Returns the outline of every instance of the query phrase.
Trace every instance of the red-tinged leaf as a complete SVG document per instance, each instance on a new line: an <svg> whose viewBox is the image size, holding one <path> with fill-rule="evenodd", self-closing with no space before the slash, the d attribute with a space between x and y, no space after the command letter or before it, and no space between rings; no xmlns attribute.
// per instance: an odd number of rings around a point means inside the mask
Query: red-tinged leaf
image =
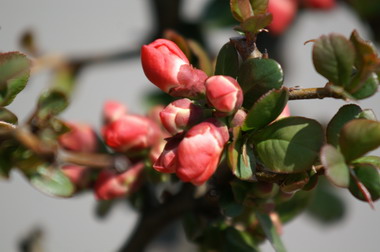
<svg viewBox="0 0 380 252"><path fill-rule="evenodd" d="M245 19L253 15L253 13L251 5L249 0L230 0L230 6L232 14L235 19L240 22L244 21Z"/></svg>
<svg viewBox="0 0 380 252"><path fill-rule="evenodd" d="M18 93L22 91L25 87L29 78L30 72L31 63L29 59L23 54L18 52L10 52L8 53L0 53L0 106L6 106L10 104L14 99Z"/></svg>
<svg viewBox="0 0 380 252"><path fill-rule="evenodd" d="M372 200L370 192L367 189L363 184L363 183L359 181L360 180L356 177L355 173L351 172L351 177L361 194L361 198L362 196L368 203L372 209L375 209L374 204ZM350 188L351 193L354 190ZM352 184L351 187L354 187ZM353 192L352 194L354 194Z"/></svg>
<svg viewBox="0 0 380 252"><path fill-rule="evenodd" d="M368 152L375 149L380 146L380 122L364 119L355 119L345 124L341 131L339 140L341 152L342 152L347 162L353 160L362 156Z"/></svg>

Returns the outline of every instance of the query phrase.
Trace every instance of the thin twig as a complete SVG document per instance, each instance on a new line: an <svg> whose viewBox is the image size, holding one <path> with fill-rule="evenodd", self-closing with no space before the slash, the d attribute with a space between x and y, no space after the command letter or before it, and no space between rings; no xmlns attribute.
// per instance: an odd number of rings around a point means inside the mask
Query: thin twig
<svg viewBox="0 0 380 252"><path fill-rule="evenodd" d="M334 92L328 88L324 87L325 88L305 88L301 89L295 88L289 88L289 100L312 99L335 98L338 99L346 99L342 96Z"/></svg>

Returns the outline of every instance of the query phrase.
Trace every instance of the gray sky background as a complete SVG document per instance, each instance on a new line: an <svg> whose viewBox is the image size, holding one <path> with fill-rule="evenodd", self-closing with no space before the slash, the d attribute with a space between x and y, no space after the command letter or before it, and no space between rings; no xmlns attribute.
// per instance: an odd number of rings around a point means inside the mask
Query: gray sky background
<svg viewBox="0 0 380 252"><path fill-rule="evenodd" d="M21 32L31 27L35 32L38 43L45 52L79 56L127 47L138 48L146 33L150 31L150 19L148 9L148 1L134 0L115 0L111 1L87 0L68 1L46 0L0 0L0 52L19 50L18 41ZM47 233L45 239L46 251L62 252L113 251L118 248L135 223L136 213L123 206L116 207L107 220L99 221L94 218L93 211L95 200L92 194L81 195L72 199L58 199L45 196L34 189L17 173L13 171L11 181L0 181L0 251L9 252L17 251L16 246L17 241L34 227L41 226ZM347 191L341 190L349 206L346 221L333 226L322 226L304 215L284 227L283 240L289 252L314 251L360 251L373 252L378 251L378 239L380 232L380 223L379 212L371 210L368 205L354 199ZM74 101L63 115L65 119L90 123L96 127L100 128L100 111L105 100L114 99L125 103L134 113L144 113L141 98L146 91L155 89L145 78L138 59L119 63L90 67L79 77L80 85ZM348 36L353 29L358 29L365 38L370 38L364 26L354 18L343 5L329 13L313 12L303 13L284 39L283 53L288 62L285 73L285 85L308 87L322 86L325 80L313 70L311 59L311 45L303 46L303 42L329 32L338 32ZM290 102L292 114L312 117L327 122L345 102L332 100L316 101ZM49 73L45 72L32 77L27 87L9 108L22 118L32 110L38 94L49 83ZM210 43L216 51L224 44L233 33L224 30L210 32ZM206 3L202 0L187 0L183 11L186 16L191 18L197 15L199 9ZM359 103L364 108L373 108L380 119L379 98L376 96ZM267 243L263 251L274 251Z"/></svg>

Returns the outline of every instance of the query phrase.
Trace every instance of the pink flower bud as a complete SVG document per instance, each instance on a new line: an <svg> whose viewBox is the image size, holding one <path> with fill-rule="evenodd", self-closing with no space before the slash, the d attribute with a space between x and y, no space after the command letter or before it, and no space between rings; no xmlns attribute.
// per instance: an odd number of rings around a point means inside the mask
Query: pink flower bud
<svg viewBox="0 0 380 252"><path fill-rule="evenodd" d="M168 105L165 109L160 112L161 121L166 130L171 134L174 135L183 131L187 129L201 120L203 116L202 108L194 104L191 100L184 98L185 99L180 99L173 102Z"/></svg>
<svg viewBox="0 0 380 252"><path fill-rule="evenodd" d="M226 126L214 121L205 121L193 127L186 133L184 138L178 146L177 153L177 164L176 175L183 181L192 183L195 185L200 185L206 182L214 173L218 165L225 145L229 139L228 130Z"/></svg>
<svg viewBox="0 0 380 252"><path fill-rule="evenodd" d="M144 163L137 163L131 167L126 171L120 174L115 171L111 170L103 170L99 175L95 184L94 189L97 200L109 200L126 196L132 193L138 188L142 171L144 167Z"/></svg>
<svg viewBox="0 0 380 252"><path fill-rule="evenodd" d="M70 129L70 131L64 134L59 137L59 142L63 148L73 151L80 152L95 152L98 147L98 143L96 134L93 129L89 125L76 123L70 123L65 123Z"/></svg>
<svg viewBox="0 0 380 252"><path fill-rule="evenodd" d="M104 105L103 110L103 114L104 122L107 123L111 122L119 118L125 114L127 113L127 107L122 104L118 102L114 101L107 101Z"/></svg>
<svg viewBox="0 0 380 252"><path fill-rule="evenodd" d="M140 151L151 147L159 141L160 137L160 130L156 123L150 119L146 117L135 115L124 115L118 119L104 126L102 130L103 137L107 145L116 150L122 152L131 152Z"/></svg>
<svg viewBox="0 0 380 252"><path fill-rule="evenodd" d="M241 88L238 83L234 78L227 76L217 75L219 76L213 76L207 79L205 84L206 86L206 94L208 102L217 110L221 112L230 113L235 111L241 107L243 100L243 93Z"/></svg>
<svg viewBox="0 0 380 252"><path fill-rule="evenodd" d="M300 0L302 4L306 7L312 8L325 9L330 9L336 6L336 0Z"/></svg>
<svg viewBox="0 0 380 252"><path fill-rule="evenodd" d="M269 25L269 29L272 34L278 35L282 34L288 27L291 23L297 11L297 4L296 0L269 0L268 11L273 14L273 19L271 24Z"/></svg>
<svg viewBox="0 0 380 252"><path fill-rule="evenodd" d="M160 172L167 173L172 173L176 172L177 166L177 149L179 144L183 137L183 135L177 135L168 139L167 138L167 142L161 154L152 167L156 170Z"/></svg>
<svg viewBox="0 0 380 252"><path fill-rule="evenodd" d="M73 165L66 165L61 168L61 170L70 180L76 187L77 189L81 189L86 188L89 184L91 180L91 170L88 168L83 166Z"/></svg>
<svg viewBox="0 0 380 252"><path fill-rule="evenodd" d="M207 76L203 71L193 68L190 64L188 59L178 46L172 41L164 39L158 39L148 45L144 45L142 48L141 55L142 66L145 74L150 81L165 92L177 97L188 97L194 98L204 93L204 82Z"/></svg>

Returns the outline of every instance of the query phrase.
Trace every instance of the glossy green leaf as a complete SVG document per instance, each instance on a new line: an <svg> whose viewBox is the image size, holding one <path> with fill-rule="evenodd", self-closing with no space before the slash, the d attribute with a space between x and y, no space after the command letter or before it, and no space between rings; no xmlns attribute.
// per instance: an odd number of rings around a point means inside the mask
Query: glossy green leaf
<svg viewBox="0 0 380 252"><path fill-rule="evenodd" d="M271 13L267 13L263 14L252 16L243 21L237 29L241 31L248 32L256 33L260 31L262 29L268 26L272 21L273 17Z"/></svg>
<svg viewBox="0 0 380 252"><path fill-rule="evenodd" d="M222 240L223 245L222 247L224 252L228 252L232 251L237 252L258 252L259 250L257 246L249 233L244 231L238 230L232 227L228 227L225 231L225 239Z"/></svg>
<svg viewBox="0 0 380 252"><path fill-rule="evenodd" d="M245 61L241 66L238 75L238 81L242 88L244 95L244 107L250 108L254 103L258 99L263 95L269 91L273 89L278 89L282 86L283 82L283 72L281 66L276 61L272 59L256 58L252 58Z"/></svg>
<svg viewBox="0 0 380 252"><path fill-rule="evenodd" d="M53 167L40 166L35 173L31 175L30 179L30 183L35 187L42 192L47 194L51 196L64 197L71 197L74 192L74 186L69 179L64 173L57 169L51 168Z"/></svg>
<svg viewBox="0 0 380 252"><path fill-rule="evenodd" d="M359 100L367 98L373 95L377 92L379 84L379 81L376 74L375 73L371 73L366 81L364 82L359 90L351 94L354 97Z"/></svg>
<svg viewBox="0 0 380 252"><path fill-rule="evenodd" d="M256 102L248 112L245 122L242 126L242 130L246 131L254 129L259 129L267 125L276 119L281 113L285 107L287 103L289 95L288 90L284 87L278 90L274 89L270 91L264 95L258 100Z"/></svg>
<svg viewBox="0 0 380 252"><path fill-rule="evenodd" d="M260 225L264 231L265 235L272 245L276 252L286 252L286 250L276 229L275 226L269 216L260 212L256 211L256 215L259 221Z"/></svg>
<svg viewBox="0 0 380 252"><path fill-rule="evenodd" d="M14 114L9 110L3 107L0 107L0 121L8 123L15 125L17 125L18 121L18 119L16 115Z"/></svg>
<svg viewBox="0 0 380 252"><path fill-rule="evenodd" d="M261 162L271 171L283 173L293 173L303 171L310 169L318 157L320 149L324 141L323 130L320 124L316 121L311 119L300 117L287 117L275 122L254 134L252 139L254 143L256 151Z"/></svg>
<svg viewBox="0 0 380 252"><path fill-rule="evenodd" d="M379 169L380 169L380 157L378 156L366 156L353 160L352 163L354 164L358 163L359 164L369 164Z"/></svg>
<svg viewBox="0 0 380 252"><path fill-rule="evenodd" d="M332 145L336 147L337 147L339 143L339 139L340 131L345 124L350 121L356 118L358 118L362 110L360 107L354 104L343 105L339 110L334 116L329 123L326 129L327 142Z"/></svg>
<svg viewBox="0 0 380 252"><path fill-rule="evenodd" d="M364 119L355 119L345 124L341 131L339 140L341 151L345 157L346 161L350 161L360 157L366 153L370 151L375 149L380 146L380 122Z"/></svg>
<svg viewBox="0 0 380 252"><path fill-rule="evenodd" d="M325 174L329 181L335 185L339 187L347 188L350 183L350 175L349 168L346 164L343 156L334 146L326 144L321 151L320 158L321 162L325 169Z"/></svg>
<svg viewBox="0 0 380 252"><path fill-rule="evenodd" d="M351 179L349 189L352 194L353 195L360 200L367 201L366 197L363 195L363 191L359 187L357 183L359 181L368 191L370 195L372 201L375 201L380 198L380 177L379 170L373 166L369 164L356 164L353 170L354 174L358 180L357 182L352 176L351 175Z"/></svg>
<svg viewBox="0 0 380 252"><path fill-rule="evenodd" d="M26 85L29 78L30 72L31 63L29 59L25 55L18 52L10 52L8 53L0 53L0 106L6 106L10 104L14 99L18 93L22 91Z"/></svg>
<svg viewBox="0 0 380 252"><path fill-rule="evenodd" d="M233 45L229 42L228 42L221 48L218 54L216 62L215 71L215 75L223 75L230 76L234 78L236 78L238 72L239 66L239 57L238 53Z"/></svg>
<svg viewBox="0 0 380 252"><path fill-rule="evenodd" d="M325 77L331 82L338 86L346 86L349 84L353 66L355 58L355 50L351 42L343 36L336 34L332 34L328 35L324 35L317 39L314 44L313 49L313 61L316 71Z"/></svg>

